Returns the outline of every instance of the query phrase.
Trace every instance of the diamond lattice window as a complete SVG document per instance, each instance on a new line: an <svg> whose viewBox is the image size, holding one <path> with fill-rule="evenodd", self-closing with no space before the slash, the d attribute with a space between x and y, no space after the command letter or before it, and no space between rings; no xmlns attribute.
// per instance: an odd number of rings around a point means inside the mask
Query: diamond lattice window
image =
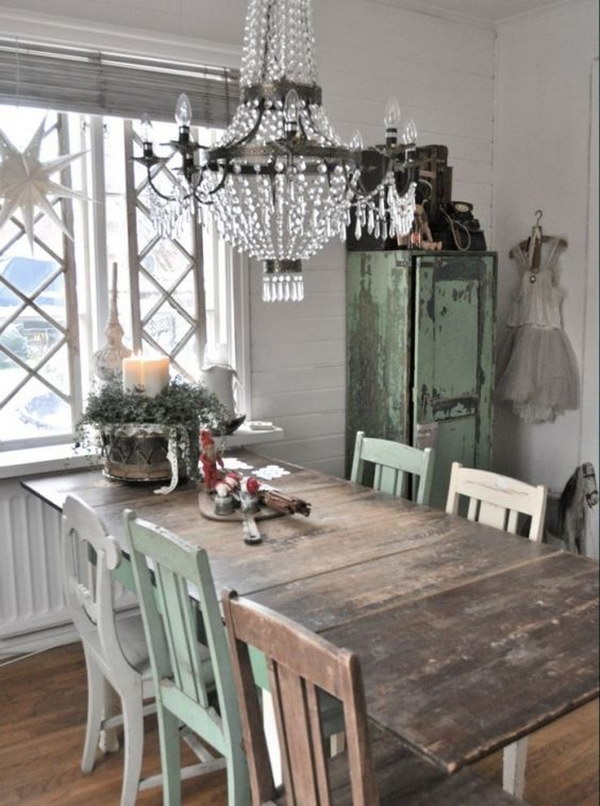
<svg viewBox="0 0 600 806"><path fill-rule="evenodd" d="M41 212L35 216L33 253L29 247L20 210L0 230L0 441L4 444L17 444L22 440L38 439L50 442L72 433L74 413L80 404L76 298L73 243ZM69 152L67 120L65 115L48 114L40 158L45 161ZM2 115L2 127L15 146L22 149L45 114L37 110L19 110L19 115ZM63 220L71 218L71 201L58 200L54 202L55 213ZM69 184L69 171L64 171L61 178L63 184Z"/></svg>

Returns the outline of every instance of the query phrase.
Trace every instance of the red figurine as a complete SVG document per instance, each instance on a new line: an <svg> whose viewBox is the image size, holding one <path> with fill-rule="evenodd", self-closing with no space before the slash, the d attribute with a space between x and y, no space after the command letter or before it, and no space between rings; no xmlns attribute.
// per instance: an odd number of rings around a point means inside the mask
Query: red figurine
<svg viewBox="0 0 600 806"><path fill-rule="evenodd" d="M213 491L223 475L223 470L224 466L222 458L217 452L211 431L207 429L203 429L200 434L200 445L201 449L200 460L202 467L205 487L208 492Z"/></svg>

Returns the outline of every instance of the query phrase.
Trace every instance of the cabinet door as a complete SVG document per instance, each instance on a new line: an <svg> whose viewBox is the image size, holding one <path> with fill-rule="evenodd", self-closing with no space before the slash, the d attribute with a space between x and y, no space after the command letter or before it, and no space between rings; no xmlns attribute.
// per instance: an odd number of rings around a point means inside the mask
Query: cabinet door
<svg viewBox="0 0 600 806"><path fill-rule="evenodd" d="M492 417L491 398L493 386L495 317L495 255L459 255L415 256L417 311L413 394L414 406L414 432L419 423L437 422L435 466L431 500L432 506L445 508L451 462L458 461L469 467L488 468L490 460Z"/></svg>
<svg viewBox="0 0 600 806"><path fill-rule="evenodd" d="M367 435L410 443L410 395L412 310L411 297L411 257L405 252L389 251L385 252L356 252L348 254L347 273L347 437L346 462L348 475L351 465L356 431L363 430Z"/></svg>

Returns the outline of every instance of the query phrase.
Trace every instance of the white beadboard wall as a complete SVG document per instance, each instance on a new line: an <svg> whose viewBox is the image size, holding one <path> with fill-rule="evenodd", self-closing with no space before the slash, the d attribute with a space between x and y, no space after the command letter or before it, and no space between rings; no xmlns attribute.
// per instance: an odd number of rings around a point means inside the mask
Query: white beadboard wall
<svg viewBox="0 0 600 806"><path fill-rule="evenodd" d="M367 143L382 142L382 116L389 96L398 97L405 119L412 117L418 126L420 144L437 143L448 145L454 173L453 198L473 201L476 213L491 241L495 33L490 29L362 0L313 0L317 62L324 94L324 105L339 134L348 139L358 127ZM345 402L345 357L344 248L338 243L329 246L305 265L306 299L302 305L264 305L260 299L260 267L254 266L251 273L251 347L252 417L276 421L286 428L286 441L268 447L271 455L337 474L343 473ZM166 0L52 0L21 0L18 11L0 0L0 19L7 34L34 35L167 57L202 58L238 66L246 0L181 0L173 3Z"/></svg>

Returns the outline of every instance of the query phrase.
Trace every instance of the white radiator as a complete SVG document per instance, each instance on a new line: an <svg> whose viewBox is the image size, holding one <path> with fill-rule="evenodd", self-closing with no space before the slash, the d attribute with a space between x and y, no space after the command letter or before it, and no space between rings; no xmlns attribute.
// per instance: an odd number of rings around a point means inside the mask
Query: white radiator
<svg viewBox="0 0 600 806"><path fill-rule="evenodd" d="M70 624L71 620L65 606L61 585L59 540L60 514L31 494L24 491L17 480L0 481L0 652L8 647L15 653L30 648L33 636L47 644L52 638L44 640L44 631ZM130 606L135 602L134 595L120 589L116 594L116 605L120 608ZM56 632L56 643L63 643L70 634L70 629Z"/></svg>

